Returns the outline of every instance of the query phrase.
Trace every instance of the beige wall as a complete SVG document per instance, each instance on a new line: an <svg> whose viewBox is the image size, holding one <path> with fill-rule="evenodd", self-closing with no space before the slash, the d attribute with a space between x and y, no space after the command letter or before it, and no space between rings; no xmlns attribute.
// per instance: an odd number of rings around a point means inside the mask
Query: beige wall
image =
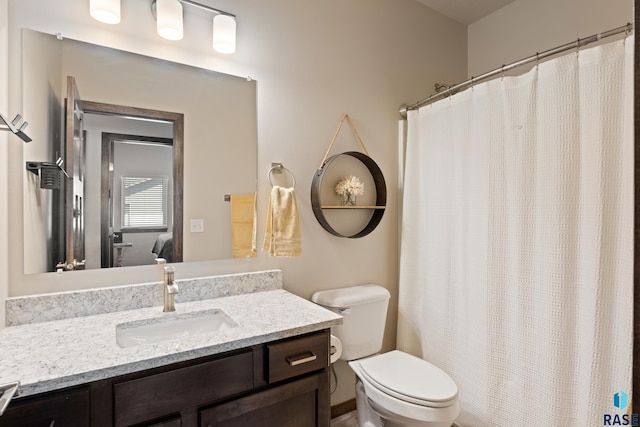
<svg viewBox="0 0 640 427"><path fill-rule="evenodd" d="M0 111L3 115L8 116L8 97L3 94L8 94L8 17L6 12L8 0L0 0L0 35ZM0 240L0 330L5 326L5 308L4 301L8 295L9 269L8 248L9 250L8 231L8 210L5 208L0 208L0 236L4 236ZM8 178L7 173L9 161L8 154L8 150L9 138L16 139L4 131L0 131L0 172L0 200L2 205L6 207L8 200ZM15 139L12 143L16 144Z"/></svg>
<svg viewBox="0 0 640 427"><path fill-rule="evenodd" d="M398 260L397 159L398 107L404 103L411 103L431 92L435 81L464 79L466 72L466 28L426 8L413 0L328 0L321 3L295 0L272 0L267 2L220 0L207 2L238 15L238 50L233 56L218 55L210 49L210 17L185 5L186 33L182 42L168 42L156 36L147 0L122 0L123 20L117 27L101 24L88 17L88 1L10 0L9 15L13 25L99 44L256 79L258 92L258 237L263 238L267 199L270 187L266 176L272 162L281 162L295 174L302 230L303 257L288 259L269 258L261 251L255 260L186 263L177 267L177 278L273 268L283 268L285 289L306 298L318 290L365 283L378 283L389 288L392 294L384 347L391 350L395 342ZM347 239L331 236L319 226L312 213L309 197L310 184L341 116L345 112L351 115L372 156L385 174L388 188L388 207L380 226L370 235L361 239ZM149 281L158 278L155 267L136 267L71 273L24 275L22 271L22 186L1 200L0 218L9 215L12 245L9 289L12 295ZM353 376L344 362L337 365L341 385L332 399L336 404L353 396ZM21 144L12 140L8 176L21 182L23 172ZM333 153L360 149L347 129ZM21 108L19 93L10 91L11 110ZM19 77L19 64L11 62L10 75ZM15 58L20 42L11 45L10 57ZM6 104L5 91L0 91L0 105ZM6 281L0 281L0 290L6 293ZM4 186L9 178L3 174L0 183ZM0 9L0 16L5 16L5 8ZM12 29L12 41L18 30Z"/></svg>
<svg viewBox="0 0 640 427"><path fill-rule="evenodd" d="M515 2L470 25L468 29L468 76L476 76L529 56L569 42L624 25L628 22L633 22L633 2L629 0L516 0Z"/></svg>
<svg viewBox="0 0 640 427"><path fill-rule="evenodd" d="M36 142L23 145L23 161L50 162L57 160L56 155L61 155L58 146L63 131L62 112L64 100L62 81L62 48L57 39L32 32L25 32L23 42L22 69L24 80L35 83L22 88L22 99L34 99L38 102L24 102L22 108L17 109L30 123L26 133ZM34 174L26 173L23 182L23 221L25 225L23 229L24 252L29 261L24 265L26 274L47 271L49 262L48 254L54 253L51 245L52 233L50 217L50 208L54 194L53 191L40 189L40 182Z"/></svg>

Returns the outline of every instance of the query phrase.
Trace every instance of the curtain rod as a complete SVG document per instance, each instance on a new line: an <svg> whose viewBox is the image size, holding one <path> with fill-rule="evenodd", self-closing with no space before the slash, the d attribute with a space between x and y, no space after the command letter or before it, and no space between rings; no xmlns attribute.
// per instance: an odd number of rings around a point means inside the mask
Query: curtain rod
<svg viewBox="0 0 640 427"><path fill-rule="evenodd" d="M553 56L566 51L579 48L602 39L617 35L625 32L630 33L633 29L633 24L627 23L626 25L601 33L596 34L582 39L578 38L577 40L531 56L493 70L476 77L472 77L464 82L453 85L442 91L427 97L409 106L403 104L399 111L401 116L406 119L407 115L407 111L419 109L421 107L429 104L476 83L480 81L485 80L515 68Z"/></svg>

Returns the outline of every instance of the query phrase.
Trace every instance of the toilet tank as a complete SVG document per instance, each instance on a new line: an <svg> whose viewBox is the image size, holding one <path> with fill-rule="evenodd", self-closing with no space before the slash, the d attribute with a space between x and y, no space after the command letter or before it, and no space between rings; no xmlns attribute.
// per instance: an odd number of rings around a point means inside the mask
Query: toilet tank
<svg viewBox="0 0 640 427"><path fill-rule="evenodd" d="M331 327L331 333L341 340L342 346L341 360L353 360L375 354L381 350L390 293L387 289L379 285L367 284L317 292L313 294L311 300L343 316L343 324Z"/></svg>

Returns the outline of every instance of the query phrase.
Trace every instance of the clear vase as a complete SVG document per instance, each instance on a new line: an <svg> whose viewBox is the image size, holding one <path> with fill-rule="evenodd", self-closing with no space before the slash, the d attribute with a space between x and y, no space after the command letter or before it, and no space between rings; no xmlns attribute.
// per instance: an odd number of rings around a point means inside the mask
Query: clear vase
<svg viewBox="0 0 640 427"><path fill-rule="evenodd" d="M355 206L356 204L356 195L351 193L347 193L343 194L342 202L342 206Z"/></svg>

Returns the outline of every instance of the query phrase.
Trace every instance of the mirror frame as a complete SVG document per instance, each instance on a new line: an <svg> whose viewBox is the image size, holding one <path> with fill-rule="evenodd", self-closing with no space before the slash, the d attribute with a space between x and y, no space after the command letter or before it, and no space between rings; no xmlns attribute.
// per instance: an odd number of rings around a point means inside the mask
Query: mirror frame
<svg viewBox="0 0 640 427"><path fill-rule="evenodd" d="M173 233L174 257L172 262L183 262L183 212L184 170L184 114L126 106L82 100L84 113L134 117L144 119L160 120L172 123L173 127L173 210ZM101 223L106 222L108 213L101 211ZM102 188L103 194L106 189Z"/></svg>

